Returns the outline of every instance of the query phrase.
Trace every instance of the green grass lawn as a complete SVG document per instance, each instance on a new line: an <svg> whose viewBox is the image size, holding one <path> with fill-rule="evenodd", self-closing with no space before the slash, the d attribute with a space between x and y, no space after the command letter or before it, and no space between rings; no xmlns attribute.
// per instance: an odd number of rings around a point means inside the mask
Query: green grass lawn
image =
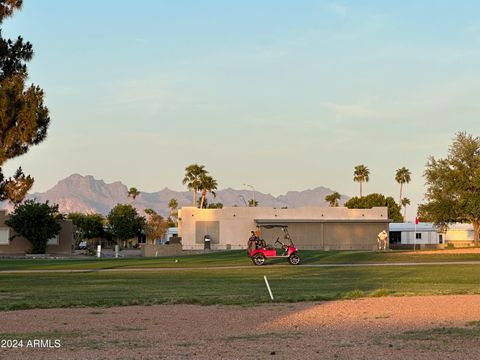
<svg viewBox="0 0 480 360"><path fill-rule="evenodd" d="M0 260L0 306L0 310L60 307L130 305L135 304L190 303L207 305L212 304L228 304L251 305L270 301L263 280L263 274L268 276L276 301L281 302L328 300L369 296L480 293L480 265L449 265L369 267L334 267L324 268L289 266L284 259L277 259L262 267L255 267L243 251L230 251L180 257L113 259L83 259L79 260L59 259L34 259ZM302 251L303 264L381 263L450 261L480 261L480 254L430 254L398 252ZM1 270L60 270L65 269L92 270L78 273L4 273ZM139 268L171 268L176 267L205 267L205 269L133 272L128 270ZM104 272L94 271L109 268L124 270L117 272ZM233 266L247 266L243 268L228 268ZM224 269L208 268L216 266Z"/></svg>
<svg viewBox="0 0 480 360"><path fill-rule="evenodd" d="M238 251L219 252L178 257L110 259L98 259L94 258L86 259L16 259L12 260L8 259L0 260L0 270L46 270L91 269L128 268L189 267L234 266L249 266L253 264L243 250ZM445 254L440 251L434 254L424 254L419 251L416 255L400 251L378 252L338 251L301 251L302 264L368 263L405 262L472 261L480 261L480 254ZM286 260L278 259L273 261L274 264L286 264Z"/></svg>
<svg viewBox="0 0 480 360"><path fill-rule="evenodd" d="M285 266L271 266L236 269L175 270L163 272L150 271L140 272L127 272L43 273L0 273L0 310L61 307L130 305L137 304L188 303L208 305L213 304L228 304L249 305L270 302L263 278L263 274L268 277L276 302L288 302L328 300L366 296L446 294L480 293L480 265L432 265L428 266L361 267L357 268L334 267L330 268L316 268Z"/></svg>

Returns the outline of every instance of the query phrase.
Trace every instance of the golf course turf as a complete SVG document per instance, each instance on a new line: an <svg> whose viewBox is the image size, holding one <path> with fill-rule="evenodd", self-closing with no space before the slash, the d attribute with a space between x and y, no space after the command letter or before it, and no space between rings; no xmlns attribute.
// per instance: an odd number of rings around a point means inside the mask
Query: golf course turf
<svg viewBox="0 0 480 360"><path fill-rule="evenodd" d="M93 257L89 258L72 259L0 259L0 272L6 270L65 270L110 269L170 268L205 267L253 266L251 261L244 250L217 252L176 257L140 258L121 258L117 259L109 258L98 259ZM459 254L443 253L427 254L398 251L385 252L353 251L318 251L306 250L300 252L302 264L316 265L327 264L358 264L381 263L404 263L409 262L416 263L474 261L480 261L480 253L465 253ZM287 264L286 259L269 260L266 264Z"/></svg>
<svg viewBox="0 0 480 360"><path fill-rule="evenodd" d="M454 294L469 294L480 293L480 264L453 264L413 266L363 267L307 267L283 265L285 261L278 260L263 267L255 267L243 252L232 252L180 257L177 264L173 258L134 259L68 260L0 260L0 270L92 269L90 271L71 273L16 273L0 272L0 310L39 308L92 306L141 305L169 303L187 303L207 305L224 304L251 305L270 301L263 279L263 274L268 277L276 302L289 302L327 300L368 296L384 296ZM310 264L403 262L476 261L480 260L479 254L421 254L362 252L306 252L302 252L304 263ZM173 267L180 265L183 269L164 271L128 271L137 268ZM95 270L111 268L126 271L104 272ZM189 267L205 267L201 269L185 269ZM228 268L240 265L244 268Z"/></svg>

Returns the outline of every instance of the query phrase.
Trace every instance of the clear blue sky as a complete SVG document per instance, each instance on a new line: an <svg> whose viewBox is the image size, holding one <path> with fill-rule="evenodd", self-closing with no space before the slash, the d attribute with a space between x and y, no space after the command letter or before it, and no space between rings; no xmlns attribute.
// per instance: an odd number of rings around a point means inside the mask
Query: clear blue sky
<svg viewBox="0 0 480 360"><path fill-rule="evenodd" d="M4 34L11 37L19 34L33 43L36 55L29 65L30 80L44 88L52 119L48 139L26 155L7 164L5 171L8 176L19 165L36 178L35 191L44 191L71 173L90 174L109 182L118 180L144 191L156 191L166 186L180 191L185 166L195 162L204 164L222 187L242 188L243 183L252 184L257 190L277 195L290 190L301 190L322 185L351 196L358 194L358 184L353 182L353 167L363 163L371 169L371 180L365 187L366 192L380 192L398 198L399 186L394 180L395 169L405 166L412 170L413 181L406 187L405 194L415 203L422 200L424 189L423 169L428 156L444 157L455 131L465 131L479 136L480 89L480 3L476 1L211 1L41 0L24 0L24 9L4 24Z"/></svg>

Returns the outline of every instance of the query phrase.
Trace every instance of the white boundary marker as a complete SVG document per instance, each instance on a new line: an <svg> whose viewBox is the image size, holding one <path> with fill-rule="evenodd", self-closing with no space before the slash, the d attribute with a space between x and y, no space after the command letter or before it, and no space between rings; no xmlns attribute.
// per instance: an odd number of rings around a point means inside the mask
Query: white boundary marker
<svg viewBox="0 0 480 360"><path fill-rule="evenodd" d="M274 298L270 287L266 276L264 274L264 280L270 296L270 297L273 302Z"/></svg>

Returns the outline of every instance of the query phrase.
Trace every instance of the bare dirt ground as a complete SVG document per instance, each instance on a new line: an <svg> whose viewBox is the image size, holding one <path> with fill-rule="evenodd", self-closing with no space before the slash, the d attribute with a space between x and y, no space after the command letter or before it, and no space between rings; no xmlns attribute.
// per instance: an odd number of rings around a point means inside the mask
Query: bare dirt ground
<svg viewBox="0 0 480 360"><path fill-rule="evenodd" d="M387 297L313 303L277 304L246 307L230 306L162 305L106 308L44 309L4 312L0 313L0 339L23 339L23 348L0 348L0 359L233 359L462 359L480 359L480 295L459 295L455 296ZM54 347L56 338L61 343L59 348L45 348L48 339ZM33 347L33 340L45 340L41 347Z"/></svg>

